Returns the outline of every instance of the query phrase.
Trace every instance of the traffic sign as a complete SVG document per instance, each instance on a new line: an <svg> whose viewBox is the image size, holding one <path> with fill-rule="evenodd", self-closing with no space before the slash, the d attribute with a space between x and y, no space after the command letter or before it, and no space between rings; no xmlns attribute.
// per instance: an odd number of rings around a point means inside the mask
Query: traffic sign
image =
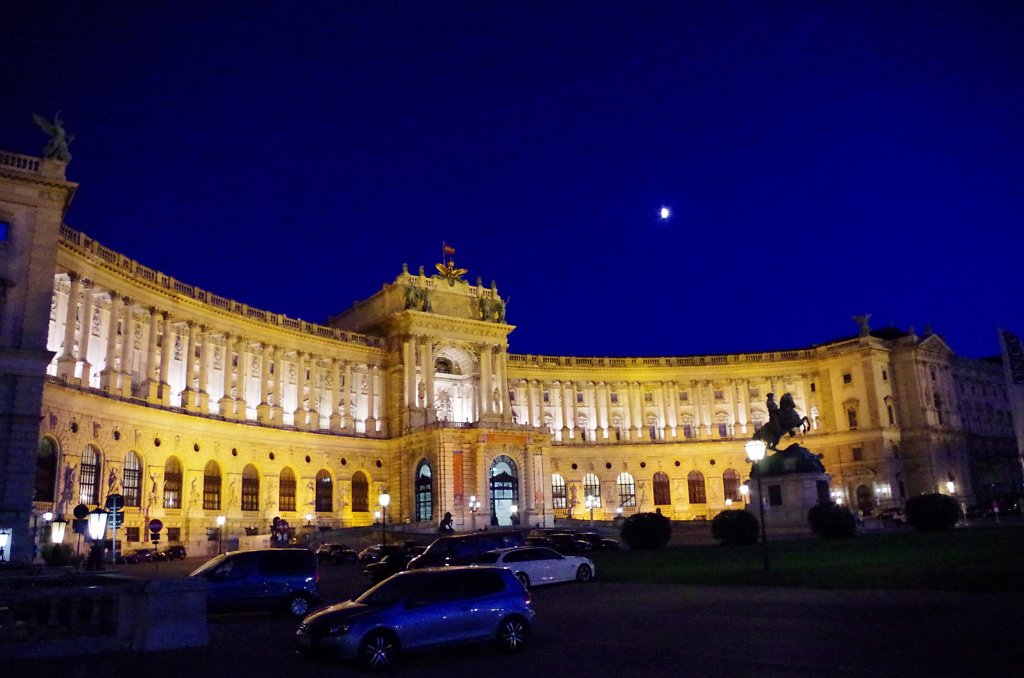
<svg viewBox="0 0 1024 678"><path fill-rule="evenodd" d="M124 497L120 494L115 493L107 496L105 505L108 510L117 510L124 507Z"/></svg>
<svg viewBox="0 0 1024 678"><path fill-rule="evenodd" d="M159 533L162 529L163 525L161 520L153 518L149 523L149 528L151 532L155 533Z"/></svg>
<svg viewBox="0 0 1024 678"><path fill-rule="evenodd" d="M76 519L82 520L87 518L90 511L87 505L83 504L78 504L73 510L73 514Z"/></svg>

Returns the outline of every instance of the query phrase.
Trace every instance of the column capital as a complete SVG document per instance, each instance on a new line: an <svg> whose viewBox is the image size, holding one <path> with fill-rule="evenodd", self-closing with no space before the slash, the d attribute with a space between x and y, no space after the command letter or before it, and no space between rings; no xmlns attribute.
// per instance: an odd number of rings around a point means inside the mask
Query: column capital
<svg viewBox="0 0 1024 678"><path fill-rule="evenodd" d="M71 282L75 282L75 281L80 279L81 276L77 272L68 270L66 274Z"/></svg>

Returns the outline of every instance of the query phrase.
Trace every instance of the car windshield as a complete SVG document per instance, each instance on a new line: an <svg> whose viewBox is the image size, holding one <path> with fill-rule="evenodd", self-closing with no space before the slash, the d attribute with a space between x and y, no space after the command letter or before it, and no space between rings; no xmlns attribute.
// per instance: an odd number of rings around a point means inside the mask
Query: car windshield
<svg viewBox="0 0 1024 678"><path fill-rule="evenodd" d="M389 606L405 598L413 591L420 588L424 582L423 577L410 574L406 575L400 575L390 578L370 589L354 600L358 603L373 606Z"/></svg>
<svg viewBox="0 0 1024 678"><path fill-rule="evenodd" d="M195 576L203 574L213 569L225 560L227 554L221 554L210 560L205 563L192 572L190 576Z"/></svg>

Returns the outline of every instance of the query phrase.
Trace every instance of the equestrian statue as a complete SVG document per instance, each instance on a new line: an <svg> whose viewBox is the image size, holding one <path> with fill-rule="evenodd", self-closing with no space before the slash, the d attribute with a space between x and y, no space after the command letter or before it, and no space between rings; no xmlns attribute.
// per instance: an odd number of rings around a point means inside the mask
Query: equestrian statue
<svg viewBox="0 0 1024 678"><path fill-rule="evenodd" d="M769 449L779 453L777 446L783 435L788 433L790 437L794 437L798 431L805 432L811 427L807 416L802 416L797 412L794 400L790 393L785 393L778 404L774 401L775 393L768 393L766 402L769 415L769 421L754 433L753 439L764 441Z"/></svg>

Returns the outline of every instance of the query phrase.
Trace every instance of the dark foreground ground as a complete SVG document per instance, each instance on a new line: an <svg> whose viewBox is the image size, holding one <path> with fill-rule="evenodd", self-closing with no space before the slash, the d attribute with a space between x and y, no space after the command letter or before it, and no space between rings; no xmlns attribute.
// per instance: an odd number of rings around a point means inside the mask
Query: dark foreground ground
<svg viewBox="0 0 1024 678"><path fill-rule="evenodd" d="M409 676L586 676L952 676L1019 675L1024 664L1024 594L980 594L894 591L844 591L786 588L718 587L603 583L599 580L589 584L569 584L533 590L539 618L528 648L518 655L506 656L489 647L451 649L406 657L390 674ZM303 661L292 654L291 643L297 621L264 615L228 615L209 618L210 644L203 648L140 654L116 654L0 663L0 676L58 675L70 678L111 676L178 677L335 676L361 673L353 666ZM325 566L321 577L330 601L348 598L367 586L354 566ZM183 574L202 561L190 559L184 563L160 564L159 577ZM124 569L139 576L153 576L147 564Z"/></svg>

